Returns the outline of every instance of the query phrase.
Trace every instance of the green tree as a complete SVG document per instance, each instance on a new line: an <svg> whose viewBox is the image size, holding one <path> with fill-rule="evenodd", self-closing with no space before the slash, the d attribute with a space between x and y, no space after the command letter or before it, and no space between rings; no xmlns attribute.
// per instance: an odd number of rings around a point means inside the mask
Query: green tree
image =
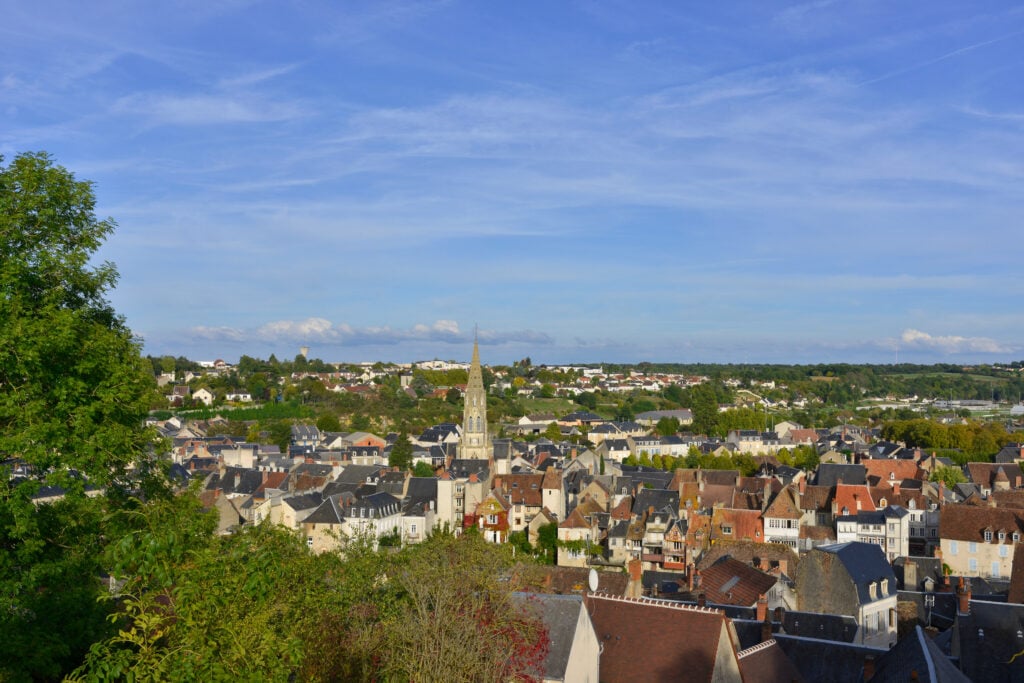
<svg viewBox="0 0 1024 683"><path fill-rule="evenodd" d="M114 221L95 217L93 188L41 153L19 155L7 166L0 157L0 454L14 454L30 466L30 475L13 481L0 470L0 667L0 680L57 679L77 664L93 641L106 635L108 606L96 600L105 589L98 579L102 571L99 553L107 537L104 524L109 512L127 500L127 492L141 487L151 499L167 491L163 467L149 454L157 444L154 433L142 426L149 407L157 403L152 363L140 356L138 343L106 298L118 278L113 264L91 265L90 260L114 228ZM66 496L55 503L34 505L31 497L43 484L63 487ZM94 499L85 496L86 485L106 489L108 496Z"/></svg>
<svg viewBox="0 0 1024 683"><path fill-rule="evenodd" d="M105 298L118 279L113 264L89 265L90 258L114 228L113 220L98 220L93 212L95 200L90 183L76 180L66 169L54 165L46 154L23 154L4 167L0 157L0 453L14 453L32 465L40 480L80 492L86 479L72 475L76 472L98 486L134 487L140 475L151 475L145 455L155 436L141 425L156 392L150 364L141 357L137 340Z"/></svg>
<svg viewBox="0 0 1024 683"><path fill-rule="evenodd" d="M175 372L176 368L176 362L174 357L169 355L165 355L160 359L161 371L166 374L170 374Z"/></svg>
<svg viewBox="0 0 1024 683"><path fill-rule="evenodd" d="M457 405L460 400L462 395L458 388L452 387L446 392L445 399L449 404L453 405Z"/></svg>
<svg viewBox="0 0 1024 683"><path fill-rule="evenodd" d="M690 392L690 408L693 413L693 420L692 427L695 432L710 435L716 434L718 430L718 400L712 387L705 383L692 388Z"/></svg>
<svg viewBox="0 0 1024 683"><path fill-rule="evenodd" d="M318 416L316 423L317 428L322 432L338 432L342 431L340 422L337 416L332 413L326 413Z"/></svg>
<svg viewBox="0 0 1024 683"><path fill-rule="evenodd" d="M965 483L967 480L965 475L959 468L953 467L939 466L930 475L929 480L935 482L943 482L947 488L951 488L959 483Z"/></svg>
<svg viewBox="0 0 1024 683"><path fill-rule="evenodd" d="M557 523L550 523L541 526L538 530L537 548L544 553L549 563L554 564L557 562L558 527Z"/></svg>
<svg viewBox="0 0 1024 683"><path fill-rule="evenodd" d="M389 457L389 465L402 471L406 471L412 466L413 454L413 447L406 434L402 431L396 441L392 446Z"/></svg>
<svg viewBox="0 0 1024 683"><path fill-rule="evenodd" d="M670 436L678 433L681 426L680 421L674 417L662 417L658 422L655 429L658 434L662 436Z"/></svg>
<svg viewBox="0 0 1024 683"><path fill-rule="evenodd" d="M562 440L562 433L560 427L557 422L552 422L544 429L543 435L547 438L553 441L558 441Z"/></svg>
<svg viewBox="0 0 1024 683"><path fill-rule="evenodd" d="M416 462L413 468L413 476L418 477L433 477L437 475L433 467L427 463L421 460Z"/></svg>

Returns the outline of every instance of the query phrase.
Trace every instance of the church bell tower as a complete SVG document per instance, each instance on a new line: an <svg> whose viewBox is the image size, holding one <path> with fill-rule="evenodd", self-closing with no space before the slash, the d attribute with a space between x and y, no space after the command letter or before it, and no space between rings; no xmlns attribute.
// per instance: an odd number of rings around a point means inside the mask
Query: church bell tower
<svg viewBox="0 0 1024 683"><path fill-rule="evenodd" d="M478 341L474 337L474 344L466 391L464 397L464 413L463 428L460 457L464 459L488 459L490 455L490 445L487 432L486 397L479 357Z"/></svg>

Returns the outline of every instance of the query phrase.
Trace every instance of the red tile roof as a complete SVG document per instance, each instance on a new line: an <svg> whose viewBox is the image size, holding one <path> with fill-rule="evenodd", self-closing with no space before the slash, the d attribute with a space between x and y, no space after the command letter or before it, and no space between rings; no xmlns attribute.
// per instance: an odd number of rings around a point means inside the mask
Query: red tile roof
<svg viewBox="0 0 1024 683"><path fill-rule="evenodd" d="M760 595L765 594L776 584L777 578L769 575L751 566L731 557L724 557L711 566L701 570L701 587L708 602L718 604L744 606L750 607L755 605Z"/></svg>
<svg viewBox="0 0 1024 683"><path fill-rule="evenodd" d="M940 510L940 535L942 539L967 541L985 543L984 533L987 529L992 532L992 544L999 544L998 533L1001 530L1007 533L1003 543L1013 546L1012 535L1015 531L1024 537L1024 510L983 506L947 504Z"/></svg>
<svg viewBox="0 0 1024 683"><path fill-rule="evenodd" d="M967 464L968 476L972 482L982 487L991 488L1001 468L1011 488L1019 488L1024 482L1024 472L1017 463L978 463L972 462Z"/></svg>
<svg viewBox="0 0 1024 683"><path fill-rule="evenodd" d="M794 491L794 487L791 485L778 493L769 505L764 514L764 518L798 519L803 516L797 501L798 495Z"/></svg>
<svg viewBox="0 0 1024 683"><path fill-rule="evenodd" d="M600 663L601 679L606 681L648 683L725 680L738 678L738 663L732 643L721 641L729 638L731 624L721 611L659 600L619 598L592 593L585 598L601 650Z"/></svg>
<svg viewBox="0 0 1024 683"><path fill-rule="evenodd" d="M501 488L506 497L511 504L540 507L542 503L542 493L541 488L544 478L544 474L510 474L501 476Z"/></svg>
<svg viewBox="0 0 1024 683"><path fill-rule="evenodd" d="M843 515L845 507L846 514L853 515L859 510L870 511L876 509L874 500L871 495L870 491L866 485L839 484L835 485L835 493L833 499L833 510L836 515Z"/></svg>
<svg viewBox="0 0 1024 683"><path fill-rule="evenodd" d="M866 469L867 476L877 478L877 486L890 486L894 483L898 483L905 479L922 479L925 473L915 462L908 460L884 459L865 459L860 462Z"/></svg>
<svg viewBox="0 0 1024 683"><path fill-rule="evenodd" d="M760 510L748 510L728 508L715 508L712 514L712 534L715 541L722 539L737 540L748 540L756 542L763 542L763 521ZM724 533L727 527L732 533Z"/></svg>

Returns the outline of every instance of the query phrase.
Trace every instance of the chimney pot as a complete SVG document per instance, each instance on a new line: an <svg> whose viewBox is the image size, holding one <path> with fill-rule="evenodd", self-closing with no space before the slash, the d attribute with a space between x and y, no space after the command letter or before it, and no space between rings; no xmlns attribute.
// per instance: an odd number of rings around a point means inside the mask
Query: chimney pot
<svg viewBox="0 0 1024 683"><path fill-rule="evenodd" d="M765 594L761 594L758 599L756 608L757 620L763 622L767 621L767 598Z"/></svg>

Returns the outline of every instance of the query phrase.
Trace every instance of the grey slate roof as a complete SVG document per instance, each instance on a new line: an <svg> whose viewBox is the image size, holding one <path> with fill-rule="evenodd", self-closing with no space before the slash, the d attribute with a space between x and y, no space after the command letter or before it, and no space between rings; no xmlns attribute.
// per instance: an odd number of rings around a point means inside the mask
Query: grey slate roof
<svg viewBox="0 0 1024 683"><path fill-rule="evenodd" d="M679 492L665 489L650 489L644 488L639 491L634 501L632 511L635 514L641 514L652 506L656 512L667 509L671 511L673 515L678 515L679 505Z"/></svg>
<svg viewBox="0 0 1024 683"><path fill-rule="evenodd" d="M295 510L306 510L318 507L323 503L324 497L320 492L314 492L310 493L304 493L285 497L281 499L282 504L286 504Z"/></svg>
<svg viewBox="0 0 1024 683"><path fill-rule="evenodd" d="M861 465L852 465L828 463L824 463L819 466L815 476L815 485L822 486L834 486L841 479L843 484L863 485L867 483L866 474L866 468Z"/></svg>
<svg viewBox="0 0 1024 683"><path fill-rule="evenodd" d="M337 477L336 481L342 483L350 483L361 484L366 483L368 478L375 484L382 472L386 469L379 465L347 465Z"/></svg>
<svg viewBox="0 0 1024 683"><path fill-rule="evenodd" d="M480 480L484 480L488 477L489 471L489 465L487 460L469 459L456 459L451 461L447 469L448 473L454 478L467 478L472 474L476 474Z"/></svg>
<svg viewBox="0 0 1024 683"><path fill-rule="evenodd" d="M1024 655L1019 655L1024 648L1024 605L972 600L969 605L969 614L960 614L953 636L954 654L959 654L961 671L973 681L998 683L1024 680Z"/></svg>
<svg viewBox="0 0 1024 683"><path fill-rule="evenodd" d="M849 615L828 614L789 610L784 612L781 623L783 632L787 635L804 637L843 643L853 643L858 631L858 625L855 618Z"/></svg>
<svg viewBox="0 0 1024 683"><path fill-rule="evenodd" d="M622 465L623 476L630 477L635 484L650 484L654 488L665 489L670 483L675 473L649 467Z"/></svg>
<svg viewBox="0 0 1024 683"><path fill-rule="evenodd" d="M843 565L856 586L859 602L863 605L886 596L895 594L897 590L896 578L892 568L886 560L884 552L879 545L859 542L849 542L838 544L819 546L816 550L834 555ZM877 589L878 598L871 598L870 589L871 582L881 582L882 579L888 579L888 592L883 594L881 584Z"/></svg>
<svg viewBox="0 0 1024 683"><path fill-rule="evenodd" d="M341 505L339 501L340 496L336 495L327 498L308 516L304 519L304 523L321 524L342 524L345 518Z"/></svg>
<svg viewBox="0 0 1024 683"><path fill-rule="evenodd" d="M778 644L798 669L805 681L840 683L857 683L863 679L863 668L866 657L879 655L882 651L853 644L776 634L775 638Z"/></svg>
<svg viewBox="0 0 1024 683"><path fill-rule="evenodd" d="M548 632L549 648L544 664L543 680L564 680L579 619L580 612L583 608L583 598L578 594L531 594L516 592L511 595L513 603L528 609L538 609Z"/></svg>
<svg viewBox="0 0 1024 683"><path fill-rule="evenodd" d="M251 495L263 484L263 473L257 470L233 467L227 467L222 477L219 472L211 477L206 486L206 490L220 490L225 493Z"/></svg>
<svg viewBox="0 0 1024 683"><path fill-rule="evenodd" d="M970 683L970 679L966 677L924 632L920 626L916 626L914 632L904 637L890 650L879 655L875 661L875 676L871 679L871 683L903 683L914 680L924 683Z"/></svg>

